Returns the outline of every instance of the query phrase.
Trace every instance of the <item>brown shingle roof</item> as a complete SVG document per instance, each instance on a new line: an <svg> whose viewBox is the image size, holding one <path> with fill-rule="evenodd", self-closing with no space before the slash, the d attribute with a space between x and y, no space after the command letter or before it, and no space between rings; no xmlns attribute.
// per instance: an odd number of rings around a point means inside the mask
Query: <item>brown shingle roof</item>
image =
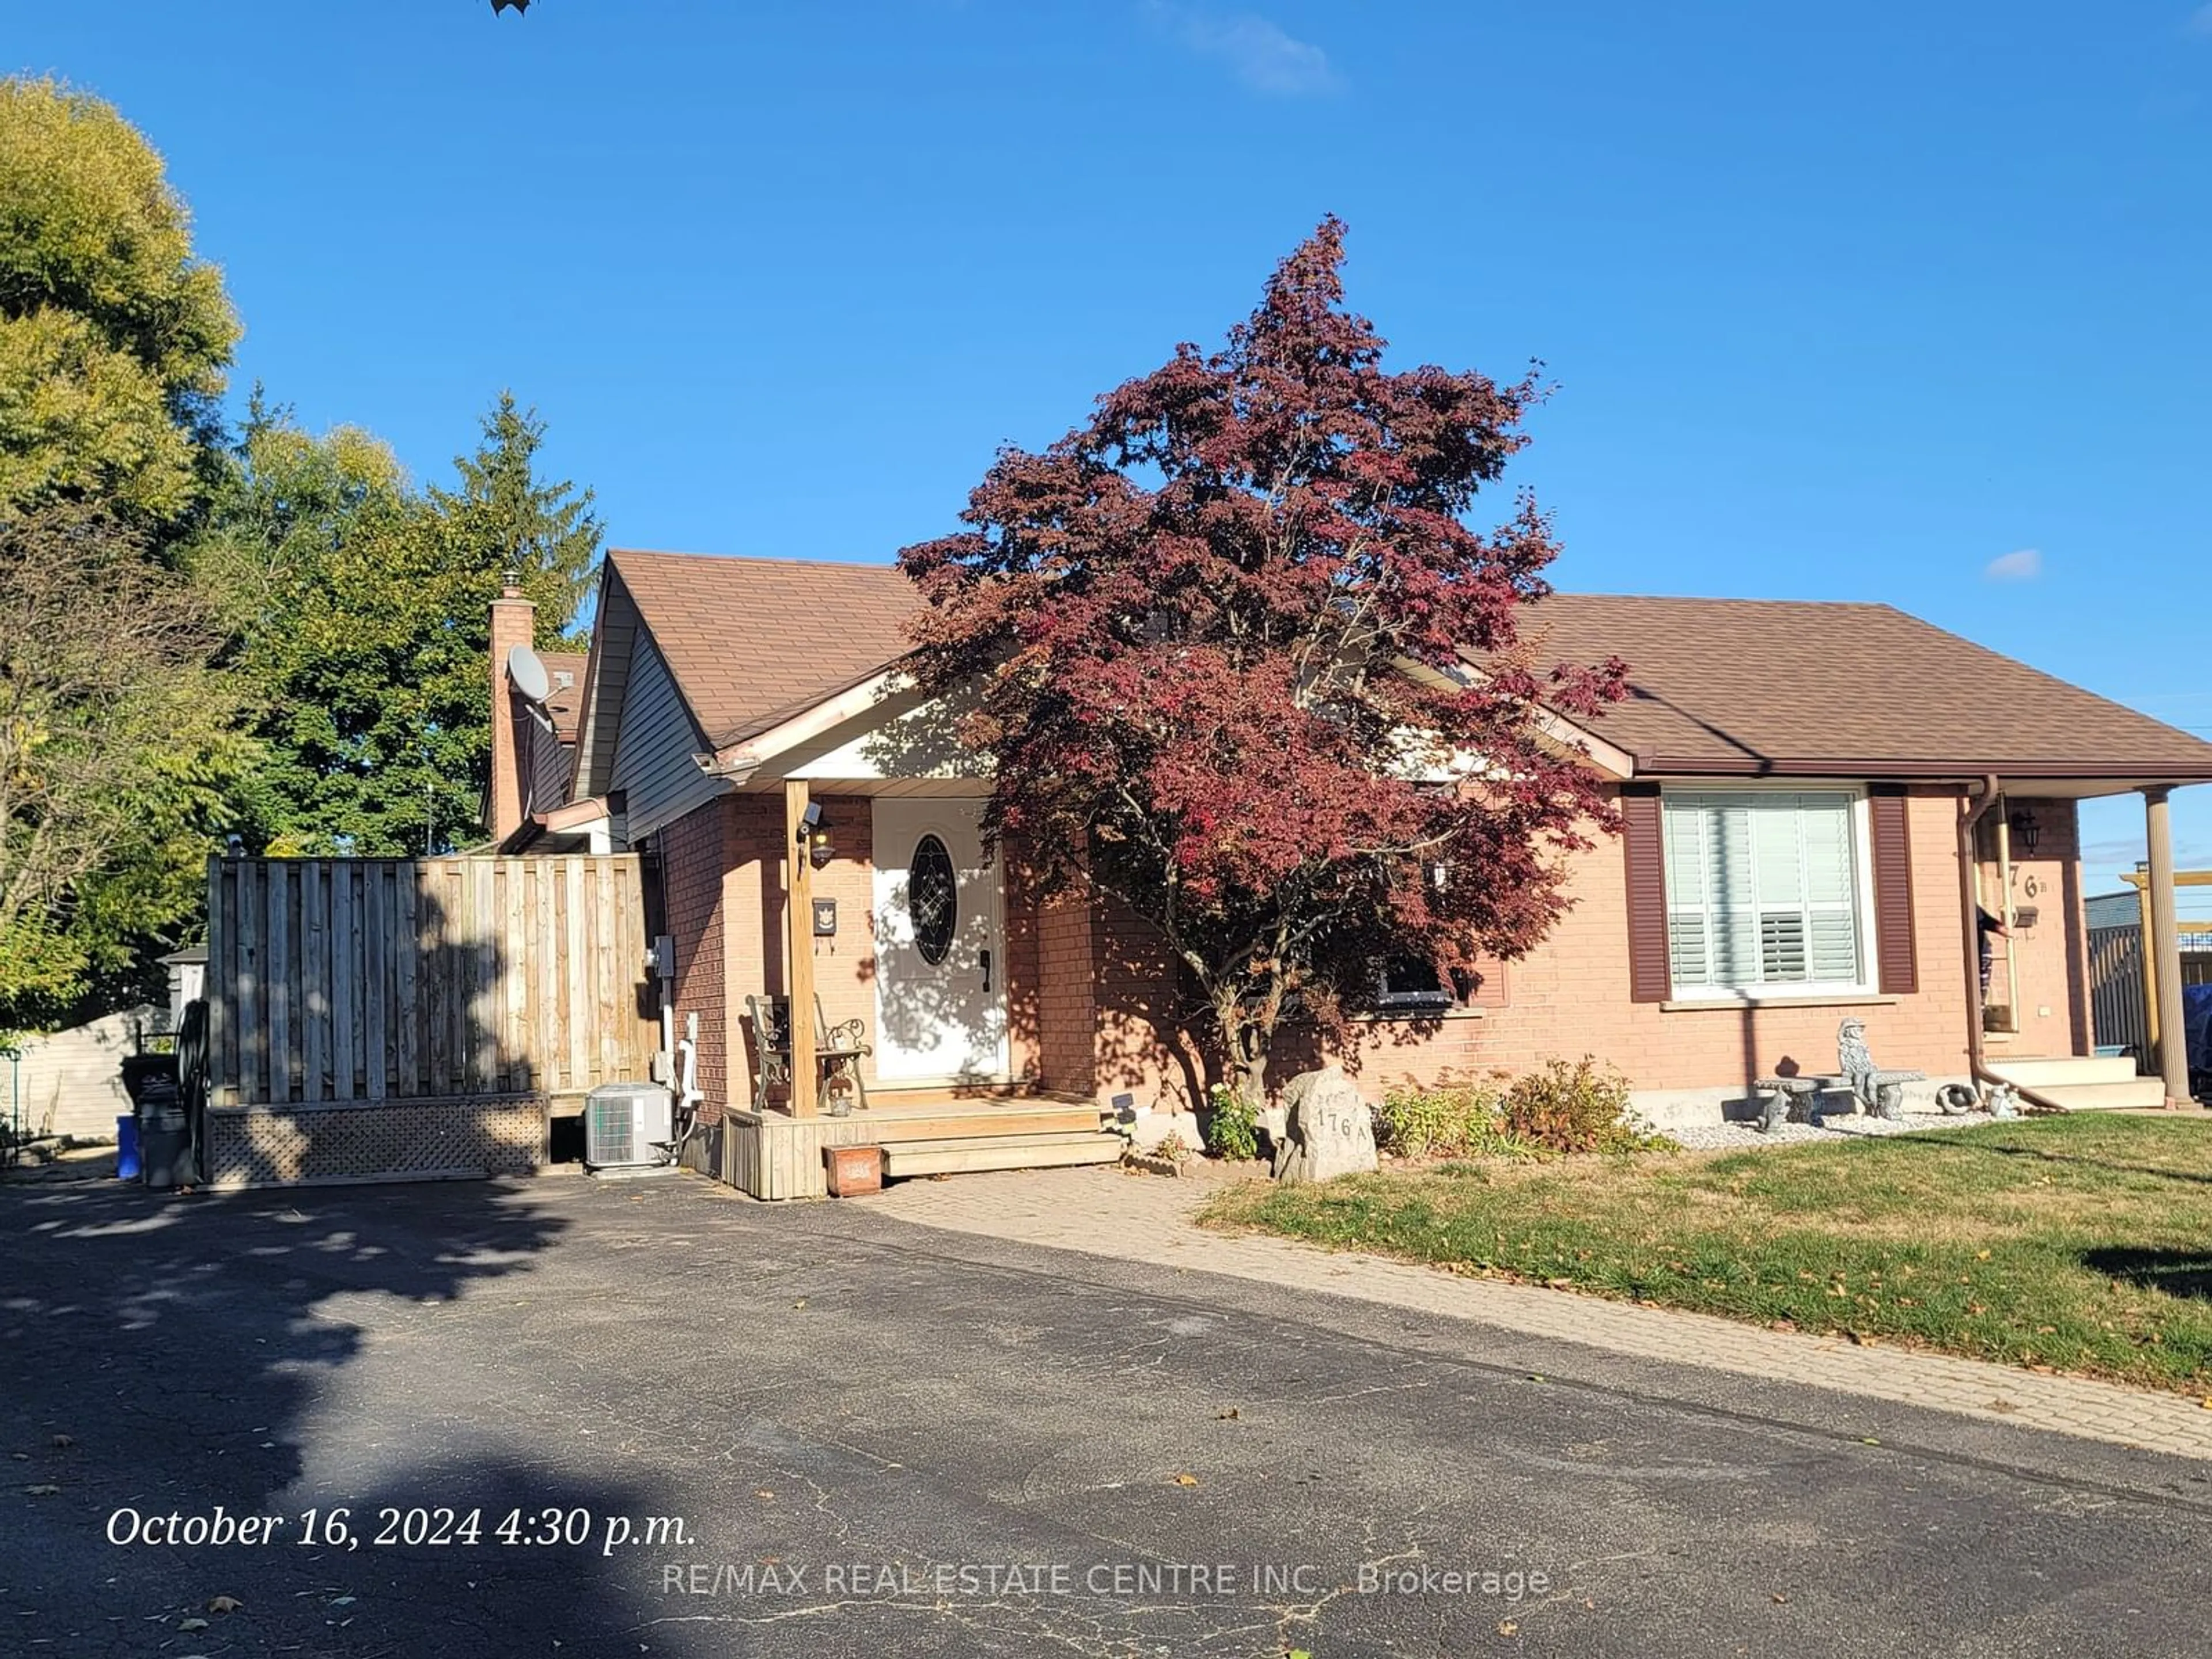
<svg viewBox="0 0 2212 1659"><path fill-rule="evenodd" d="M1628 663L1631 695L1592 726L1600 737L1634 755L1638 772L1920 776L1990 772L2013 777L2212 779L2212 744L1883 605L1559 594L1532 606L1522 629L1543 661L1595 662L1616 654Z"/></svg>
<svg viewBox="0 0 2212 1659"><path fill-rule="evenodd" d="M581 697L587 654L581 653L539 653L552 684L544 706L554 724L556 738L563 744L574 743L577 736L581 710Z"/></svg>
<svg viewBox="0 0 2212 1659"><path fill-rule="evenodd" d="M892 566L611 550L608 556L626 585L709 743L718 748L738 742L881 671L909 648L902 624L919 603L905 578Z"/></svg>
<svg viewBox="0 0 2212 1659"><path fill-rule="evenodd" d="M2212 779L2212 744L1882 605L1558 593L1530 608L1522 626L1540 662L1595 662L1616 654L1629 664L1631 696L1592 724L1599 738L1632 754L1639 773L1948 777L1993 771L2011 777ZM612 550L610 555L712 744L737 744L882 671L908 649L903 624L919 602L895 567Z"/></svg>

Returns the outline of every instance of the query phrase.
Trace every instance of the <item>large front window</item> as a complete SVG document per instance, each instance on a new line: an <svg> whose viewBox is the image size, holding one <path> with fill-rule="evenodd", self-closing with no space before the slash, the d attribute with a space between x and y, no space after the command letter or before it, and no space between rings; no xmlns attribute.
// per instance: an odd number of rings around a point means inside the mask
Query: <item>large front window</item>
<svg viewBox="0 0 2212 1659"><path fill-rule="evenodd" d="M1800 992L1861 991L1866 988L1863 881L1860 873L1860 795L1848 790L1688 792L1663 793L1668 936L1672 984L1676 994L1739 994L1780 986Z"/></svg>

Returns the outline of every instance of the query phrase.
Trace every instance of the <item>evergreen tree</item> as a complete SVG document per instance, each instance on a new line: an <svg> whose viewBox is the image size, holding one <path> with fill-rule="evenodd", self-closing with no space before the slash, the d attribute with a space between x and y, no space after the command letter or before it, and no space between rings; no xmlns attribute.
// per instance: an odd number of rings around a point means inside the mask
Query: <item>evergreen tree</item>
<svg viewBox="0 0 2212 1659"><path fill-rule="evenodd" d="M537 643L544 648L561 646L593 586L603 534L589 488L579 493L571 481L539 481L534 465L546 428L534 410L520 410L512 392L504 391L481 422L482 442L473 454L456 458L457 488L430 489L429 499L442 517L459 559L471 568L495 574L512 569L538 607Z"/></svg>

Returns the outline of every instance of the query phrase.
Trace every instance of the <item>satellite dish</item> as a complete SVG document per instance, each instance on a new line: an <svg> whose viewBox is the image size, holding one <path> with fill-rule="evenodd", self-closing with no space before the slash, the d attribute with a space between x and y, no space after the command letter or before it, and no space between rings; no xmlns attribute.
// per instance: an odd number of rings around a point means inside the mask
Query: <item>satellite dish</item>
<svg viewBox="0 0 2212 1659"><path fill-rule="evenodd" d="M531 703L543 703L551 690L548 672L542 661L529 646L518 644L511 648L507 659L507 672L515 690Z"/></svg>

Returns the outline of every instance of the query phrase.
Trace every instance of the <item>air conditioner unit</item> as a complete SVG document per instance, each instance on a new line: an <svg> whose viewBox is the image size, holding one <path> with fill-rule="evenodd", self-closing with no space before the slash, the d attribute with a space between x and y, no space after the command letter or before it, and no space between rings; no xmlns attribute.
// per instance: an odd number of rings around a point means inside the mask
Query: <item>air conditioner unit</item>
<svg viewBox="0 0 2212 1659"><path fill-rule="evenodd" d="M585 1117L586 1140L585 1162L591 1168L641 1167L668 1164L673 1155L672 1101L667 1087L641 1083L616 1083L594 1087L586 1097Z"/></svg>

